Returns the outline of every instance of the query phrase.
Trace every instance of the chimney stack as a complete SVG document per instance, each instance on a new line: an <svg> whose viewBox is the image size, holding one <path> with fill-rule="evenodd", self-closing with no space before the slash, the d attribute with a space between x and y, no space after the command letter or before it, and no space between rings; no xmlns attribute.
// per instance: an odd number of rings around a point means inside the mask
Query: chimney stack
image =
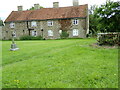
<svg viewBox="0 0 120 90"><path fill-rule="evenodd" d="M23 6L18 6L18 11L23 11Z"/></svg>
<svg viewBox="0 0 120 90"><path fill-rule="evenodd" d="M53 8L58 8L59 6L59 2L53 2Z"/></svg>
<svg viewBox="0 0 120 90"><path fill-rule="evenodd" d="M73 0L73 6L78 6L79 5L79 1L77 0Z"/></svg>
<svg viewBox="0 0 120 90"><path fill-rule="evenodd" d="M34 4L34 8L35 10L40 9L40 5L38 4Z"/></svg>

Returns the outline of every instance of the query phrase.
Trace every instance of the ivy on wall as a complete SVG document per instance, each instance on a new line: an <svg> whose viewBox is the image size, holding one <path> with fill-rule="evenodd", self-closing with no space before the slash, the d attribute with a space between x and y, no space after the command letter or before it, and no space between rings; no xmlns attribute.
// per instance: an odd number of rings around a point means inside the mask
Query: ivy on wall
<svg viewBox="0 0 120 90"><path fill-rule="evenodd" d="M59 20L59 24L61 25L60 30L66 31L70 30L72 24L71 19L65 19L63 20Z"/></svg>

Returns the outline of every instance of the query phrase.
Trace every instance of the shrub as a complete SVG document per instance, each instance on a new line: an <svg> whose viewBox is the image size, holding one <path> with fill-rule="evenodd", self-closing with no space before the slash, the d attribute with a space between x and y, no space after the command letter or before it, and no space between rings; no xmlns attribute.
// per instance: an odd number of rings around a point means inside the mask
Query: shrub
<svg viewBox="0 0 120 90"><path fill-rule="evenodd" d="M59 36L63 39L68 38L69 34L68 35L67 31L62 31L61 35Z"/></svg>
<svg viewBox="0 0 120 90"><path fill-rule="evenodd" d="M21 40L42 40L42 37L40 36L35 36L37 37L26 35L25 36L21 36L20 39Z"/></svg>
<svg viewBox="0 0 120 90"><path fill-rule="evenodd" d="M102 33L98 34L98 44L101 45L112 45L119 44L120 41L119 40L120 37L118 33Z"/></svg>

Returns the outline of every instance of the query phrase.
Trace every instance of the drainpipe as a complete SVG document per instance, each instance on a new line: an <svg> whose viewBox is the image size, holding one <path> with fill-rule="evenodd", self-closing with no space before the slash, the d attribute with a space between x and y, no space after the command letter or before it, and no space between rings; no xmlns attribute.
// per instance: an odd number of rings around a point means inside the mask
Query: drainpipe
<svg viewBox="0 0 120 90"><path fill-rule="evenodd" d="M27 22L27 27L29 34L30 37L30 31L28 21Z"/></svg>

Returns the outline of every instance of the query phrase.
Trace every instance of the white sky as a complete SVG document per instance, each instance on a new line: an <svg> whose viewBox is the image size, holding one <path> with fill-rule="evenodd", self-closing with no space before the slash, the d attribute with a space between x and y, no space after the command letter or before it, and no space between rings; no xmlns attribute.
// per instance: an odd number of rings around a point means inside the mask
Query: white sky
<svg viewBox="0 0 120 90"><path fill-rule="evenodd" d="M5 20L12 11L17 11L17 6L22 5L24 10L26 10L30 8L35 4L38 3L42 6L46 8L47 7L53 7L53 2L59 2L59 7L61 7L72 6L73 4L72 5L73 0L2 0L0 3L0 18L3 20ZM94 5L94 4L98 5L102 4L106 2L106 0L79 0L79 5L84 4L88 4L90 8L90 5ZM119 1L117 0L111 0L114 1Z"/></svg>

